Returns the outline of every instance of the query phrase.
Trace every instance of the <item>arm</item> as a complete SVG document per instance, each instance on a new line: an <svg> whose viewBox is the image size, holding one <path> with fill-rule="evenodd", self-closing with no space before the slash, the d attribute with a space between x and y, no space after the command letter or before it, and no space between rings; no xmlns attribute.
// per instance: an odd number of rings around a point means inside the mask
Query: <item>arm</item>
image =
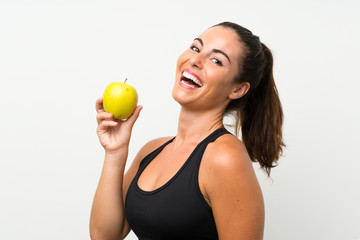
<svg viewBox="0 0 360 240"><path fill-rule="evenodd" d="M204 165L202 169L200 177L200 184L202 184L205 192L205 196L211 205L220 240L232 240L236 239L243 240L262 240L264 228L264 206L262 193L252 166L251 162L244 145L233 136L227 135L210 145L204 155Z"/></svg>
<svg viewBox="0 0 360 240"><path fill-rule="evenodd" d="M124 196L123 191L124 173L128 152L128 148L132 129L142 107L138 106L131 117L125 121L117 121L113 119L112 115L105 112L102 106L102 99L98 99L96 103L98 127L97 132L100 142L105 150L105 158L101 175L97 189L94 197L90 220L90 234L92 239L100 240L109 239L119 239L126 236L130 228L128 227L124 211Z"/></svg>

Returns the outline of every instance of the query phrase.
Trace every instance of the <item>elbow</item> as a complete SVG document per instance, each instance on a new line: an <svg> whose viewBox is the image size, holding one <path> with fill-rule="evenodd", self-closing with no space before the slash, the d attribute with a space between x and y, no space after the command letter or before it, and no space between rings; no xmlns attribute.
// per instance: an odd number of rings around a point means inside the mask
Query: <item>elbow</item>
<svg viewBox="0 0 360 240"><path fill-rule="evenodd" d="M102 236L101 232L97 229L93 228L95 227L90 227L90 239L93 240L105 240L107 239L103 236Z"/></svg>
<svg viewBox="0 0 360 240"><path fill-rule="evenodd" d="M90 227L90 239L93 240L110 240L110 238L106 237L106 235L102 232L104 231L102 231L96 227Z"/></svg>
<svg viewBox="0 0 360 240"><path fill-rule="evenodd" d="M121 236L121 234L110 234L107 232L102 230L97 227L90 227L90 239L93 240L115 240L124 239Z"/></svg>

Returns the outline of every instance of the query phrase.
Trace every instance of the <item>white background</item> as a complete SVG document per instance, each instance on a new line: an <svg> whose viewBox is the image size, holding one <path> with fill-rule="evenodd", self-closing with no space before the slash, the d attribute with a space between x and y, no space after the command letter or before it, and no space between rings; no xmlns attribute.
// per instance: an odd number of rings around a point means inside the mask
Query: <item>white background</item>
<svg viewBox="0 0 360 240"><path fill-rule="evenodd" d="M233 21L248 28L273 50L275 60L274 73L285 113L284 135L287 147L278 167L273 170L271 180L254 164L264 195L266 207L265 240L356 240L360 238L360 170L359 144L360 124L359 97L360 19L358 12L360 5L357 0L327 1L209 1L153 1L33 0L0 0L0 239L89 239L88 224L92 200L102 168L103 152L96 135L95 101L110 82L127 80L138 90L140 103L144 108L134 130L130 150L129 163L143 144L152 138L176 134L179 107L171 97L177 56L188 47L192 40L207 28L222 21ZM137 239L132 233L126 239Z"/></svg>

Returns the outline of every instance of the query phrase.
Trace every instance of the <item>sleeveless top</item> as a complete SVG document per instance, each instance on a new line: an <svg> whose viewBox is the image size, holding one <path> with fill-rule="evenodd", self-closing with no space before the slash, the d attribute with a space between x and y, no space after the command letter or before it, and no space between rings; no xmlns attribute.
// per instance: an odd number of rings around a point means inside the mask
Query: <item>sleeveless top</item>
<svg viewBox="0 0 360 240"><path fill-rule="evenodd" d="M146 167L175 137L168 141L145 157L140 164L138 171L130 185L127 194L125 202L125 210L127 219L131 228L140 240L193 240L217 240L218 236L214 219L211 208L204 198L201 192L198 181L198 176L199 168L203 154L208 144L214 141L223 134L229 133L226 129L221 128L216 130L198 144L181 168L178 171L167 183L155 190L151 191L145 191L140 188L137 183L140 176Z"/></svg>

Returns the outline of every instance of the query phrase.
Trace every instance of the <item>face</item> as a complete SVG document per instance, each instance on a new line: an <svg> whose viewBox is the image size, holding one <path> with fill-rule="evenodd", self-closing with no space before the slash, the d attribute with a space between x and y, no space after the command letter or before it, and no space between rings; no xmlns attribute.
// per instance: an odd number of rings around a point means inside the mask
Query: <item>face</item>
<svg viewBox="0 0 360 240"><path fill-rule="evenodd" d="M243 49L235 32L231 29L218 26L207 30L193 41L189 48L178 58L176 73L176 78L172 94L175 100L179 102L182 106L204 109L211 108L218 108L221 112L232 99L239 97L234 93L239 86L233 81L238 71L238 63Z"/></svg>

